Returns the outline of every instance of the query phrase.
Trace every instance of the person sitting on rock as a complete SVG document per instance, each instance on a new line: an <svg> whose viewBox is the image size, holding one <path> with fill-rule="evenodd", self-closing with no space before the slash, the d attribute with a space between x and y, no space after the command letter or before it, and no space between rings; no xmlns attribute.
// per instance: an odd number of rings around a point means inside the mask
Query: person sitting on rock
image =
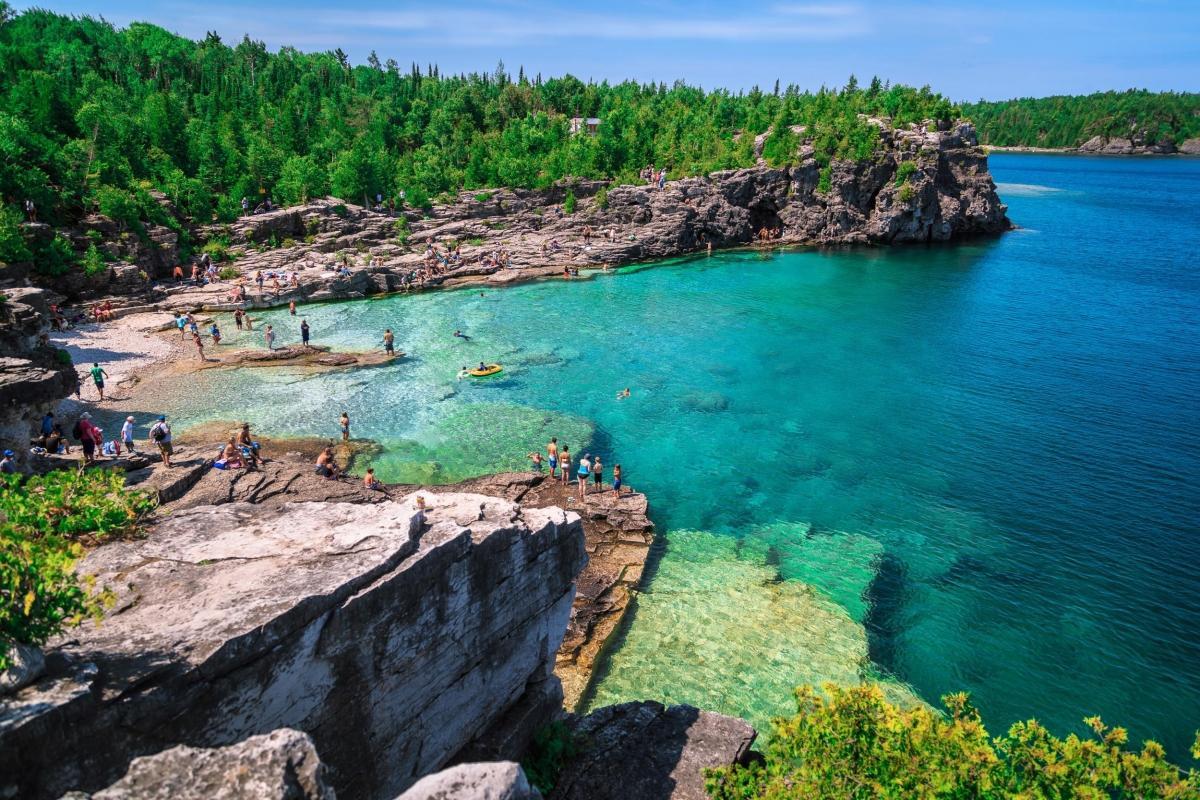
<svg viewBox="0 0 1200 800"><path fill-rule="evenodd" d="M333 451L331 447L325 447L317 458L315 472L323 477L327 479L334 480L339 477L340 470L334 459Z"/></svg>

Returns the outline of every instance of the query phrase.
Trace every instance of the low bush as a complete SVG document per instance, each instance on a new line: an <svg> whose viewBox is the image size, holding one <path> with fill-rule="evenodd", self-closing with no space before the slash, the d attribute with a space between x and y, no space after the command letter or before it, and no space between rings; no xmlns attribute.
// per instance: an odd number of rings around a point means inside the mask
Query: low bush
<svg viewBox="0 0 1200 800"><path fill-rule="evenodd" d="M597 192L595 196L595 201L598 208L605 211L609 206L608 195L608 190L606 186Z"/></svg>
<svg viewBox="0 0 1200 800"><path fill-rule="evenodd" d="M556 721L538 730L527 754L521 765L531 783L545 796L549 796L556 784L562 769L579 751L579 743L564 722Z"/></svg>
<svg viewBox="0 0 1200 800"><path fill-rule="evenodd" d="M134 532L143 515L153 508L156 501L145 492L125 489L123 473L106 470L56 471L42 476L0 475L0 671L6 668L13 643L40 645L54 635L91 617L98 618L111 595L95 591L92 580L75 575L74 566L83 553L83 545Z"/></svg>
<svg viewBox="0 0 1200 800"><path fill-rule="evenodd" d="M214 238L205 243L201 248L201 252L209 255L212 260L218 262L229 261L228 241L220 238Z"/></svg>
<svg viewBox="0 0 1200 800"><path fill-rule="evenodd" d="M909 203L914 199L916 194L915 190L911 184L904 184L900 189L897 195L898 200L903 203Z"/></svg>
<svg viewBox="0 0 1200 800"><path fill-rule="evenodd" d="M393 224L393 228L395 233L395 237L398 244L402 245L406 244L411 232L407 219L399 216Z"/></svg>
<svg viewBox="0 0 1200 800"><path fill-rule="evenodd" d="M798 714L773 722L773 734L758 763L706 771L706 788L714 800L788 800L798 798L1020 798L1200 798L1200 778L1194 770L1185 773L1167 761L1161 745L1147 741L1139 752L1126 749L1127 731L1106 726L1097 717L1084 720L1094 736L1057 738L1035 721L1015 723L1004 737L991 738L966 694L948 695L942 699L949 713L943 716L924 706L905 711L885 701L881 688L870 684L841 688L827 683L823 695L806 686L796 690ZM1200 736L1192 754L1200 758Z"/></svg>
<svg viewBox="0 0 1200 800"><path fill-rule="evenodd" d="M917 166L915 162L911 161L903 161L898 165L894 182L897 187L910 181L911 176L917 172Z"/></svg>
<svg viewBox="0 0 1200 800"><path fill-rule="evenodd" d="M491 192L479 192L474 197L476 201L481 203L489 201L493 195Z"/></svg>
<svg viewBox="0 0 1200 800"><path fill-rule="evenodd" d="M564 199L562 207L565 214L570 215L575 212L577 204L577 200L573 190L568 190Z"/></svg>
<svg viewBox="0 0 1200 800"><path fill-rule="evenodd" d="M235 280L240 276L240 272L233 266L225 266L220 269L218 275L221 280Z"/></svg>

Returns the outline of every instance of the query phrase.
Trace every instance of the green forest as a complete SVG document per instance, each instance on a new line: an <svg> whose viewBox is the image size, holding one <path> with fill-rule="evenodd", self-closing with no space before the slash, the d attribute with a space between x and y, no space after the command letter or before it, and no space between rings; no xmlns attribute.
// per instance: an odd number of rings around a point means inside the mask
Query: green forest
<svg viewBox="0 0 1200 800"><path fill-rule="evenodd" d="M706 91L683 84L585 83L571 76L547 79L499 67L486 74L443 75L435 65L400 65L372 54L366 65L352 65L343 52L305 53L286 47L275 53L249 38L229 47L214 33L196 42L140 22L120 30L105 21L32 10L17 14L0 0L0 262L29 256L17 229L27 200L32 200L40 221L61 224L96 210L136 230L140 219L172 224L148 192L163 191L183 215L197 223L236 218L242 197L288 204L331 193L357 203L380 194L422 207L445 191L490 186L539 187L564 177L632 179L651 162L677 176L752 164L752 136L734 138L741 130L759 134L773 124L780 133L767 146L771 160L794 157L796 141L786 126L806 124L815 135L819 159L866 156L873 149L878 132L859 113L885 114L903 122L956 116L960 109L927 88L891 86L876 78L861 88L853 77L845 87L804 93L794 86L744 92ZM36 254L40 270L62 270L72 256L66 247L52 243ZM602 118L597 136L570 135L571 116Z"/></svg>
<svg viewBox="0 0 1200 800"><path fill-rule="evenodd" d="M1075 147L1094 136L1135 138L1150 142L1169 140L1177 145L1189 138L1200 137L1200 93L1154 93L1143 90L1130 90L1121 92L1112 91L1080 96L1056 96L1041 98L1025 98L994 102L983 101L962 105L963 113L976 123L981 143L999 146Z"/></svg>
<svg viewBox="0 0 1200 800"><path fill-rule="evenodd" d="M886 115L899 123L971 115L988 143L1054 146L1076 143L1095 132L1118 133L1139 125L1177 139L1197 135L1197 96L1136 92L958 106L926 87L916 88L851 77L844 86L804 92L794 85L738 92L657 83L586 83L571 76L545 79L498 66L490 73L443 75L436 65L400 64L372 53L366 64L352 65L344 52L303 53L287 46L275 53L248 37L230 47L214 33L197 42L142 22L120 29L103 20L32 10L19 13L0 0L0 262L32 261L41 273L59 274L81 261L63 236L30 238L20 229L30 201L37 220L57 227L98 211L137 234L147 220L179 230L185 256L189 251L188 224L233 220L245 199L287 205L330 193L358 203L377 195L425 208L445 193L465 188L546 186L567 176L632 181L648 163L667 168L672 178L753 164L753 136L775 126L763 156L776 166L794 159L799 141L789 126L807 125L827 187L831 160L868 158L877 144L877 131L862 114ZM597 135L570 135L570 117L600 117ZM164 193L183 220L167 213L151 192Z"/></svg>

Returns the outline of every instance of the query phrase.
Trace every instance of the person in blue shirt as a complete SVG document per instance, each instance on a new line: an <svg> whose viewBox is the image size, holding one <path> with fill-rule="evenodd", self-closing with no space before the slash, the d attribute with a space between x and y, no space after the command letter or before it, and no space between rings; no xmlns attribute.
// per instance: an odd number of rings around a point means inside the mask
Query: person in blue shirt
<svg viewBox="0 0 1200 800"><path fill-rule="evenodd" d="M3 450L3 459L0 459L0 473L7 474L16 474L15 453L11 450Z"/></svg>
<svg viewBox="0 0 1200 800"><path fill-rule="evenodd" d="M47 412L43 418L41 424L41 432L44 437L48 437L53 433L54 425L54 416L52 412Z"/></svg>

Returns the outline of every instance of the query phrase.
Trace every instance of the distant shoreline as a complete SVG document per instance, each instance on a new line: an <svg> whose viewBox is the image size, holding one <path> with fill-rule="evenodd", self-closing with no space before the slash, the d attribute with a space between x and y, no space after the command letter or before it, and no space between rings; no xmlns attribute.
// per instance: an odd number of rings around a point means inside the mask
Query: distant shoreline
<svg viewBox="0 0 1200 800"><path fill-rule="evenodd" d="M1079 148L1060 147L1056 148L1025 146L1012 146L980 145L989 153L1049 154L1116 157L1143 157L1147 156L1160 157L1197 157L1193 154L1180 152L1163 153L1150 151L1131 153L1111 153L1087 151Z"/></svg>

